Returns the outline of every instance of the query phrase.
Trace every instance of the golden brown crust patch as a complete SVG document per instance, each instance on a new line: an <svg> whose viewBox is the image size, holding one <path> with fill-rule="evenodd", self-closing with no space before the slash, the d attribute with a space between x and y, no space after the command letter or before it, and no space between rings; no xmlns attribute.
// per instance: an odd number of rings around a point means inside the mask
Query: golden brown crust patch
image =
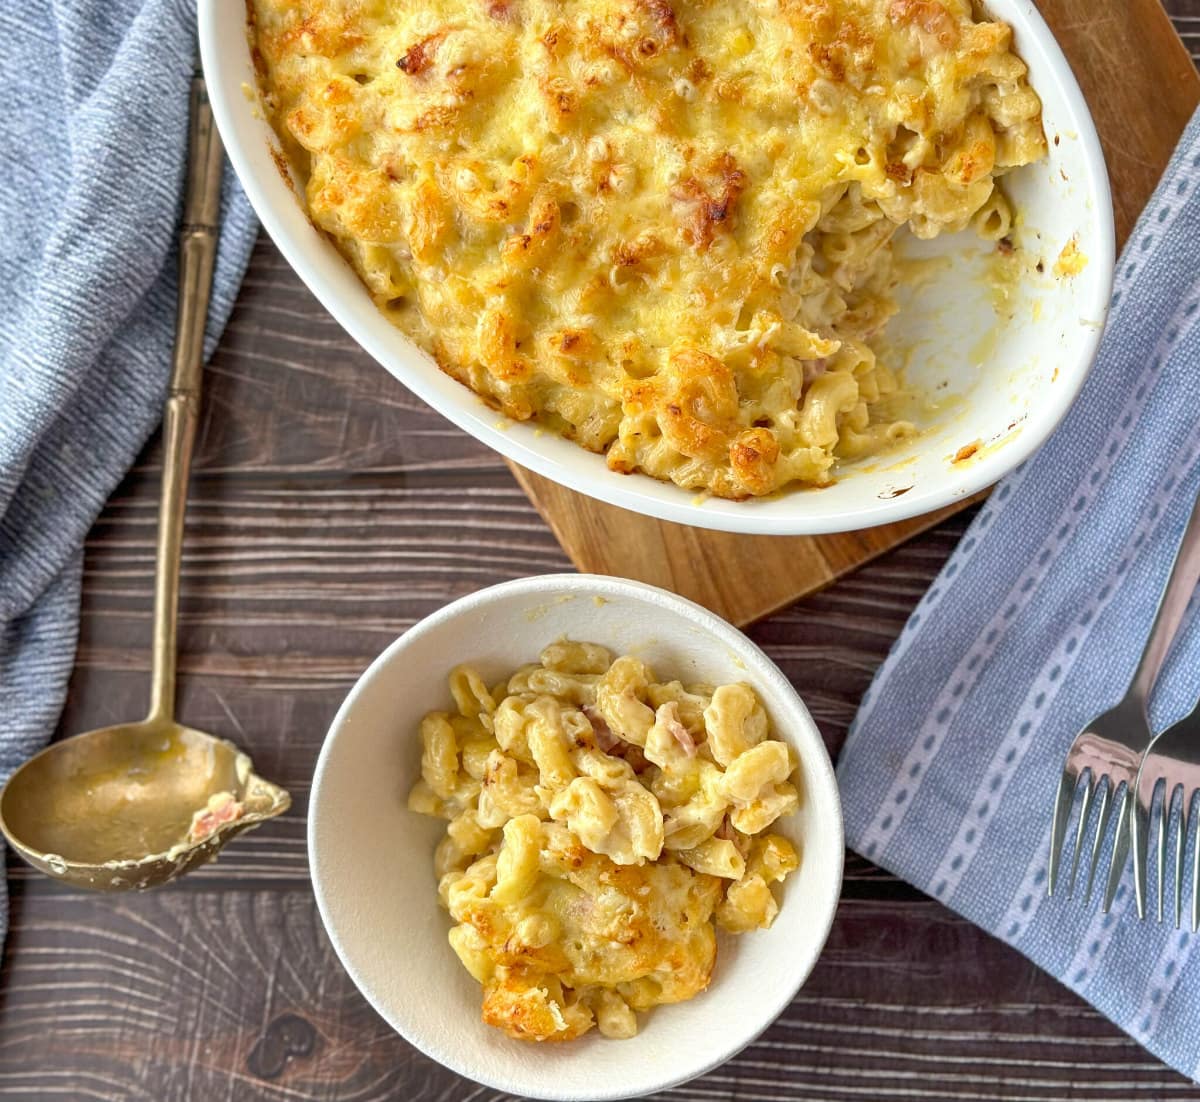
<svg viewBox="0 0 1200 1102"><path fill-rule="evenodd" d="M683 203L690 210L682 229L684 242L702 252L707 250L718 232L732 231L736 202L748 184L746 174L739 168L733 155L727 152L714 159L703 177L688 175L671 194Z"/></svg>

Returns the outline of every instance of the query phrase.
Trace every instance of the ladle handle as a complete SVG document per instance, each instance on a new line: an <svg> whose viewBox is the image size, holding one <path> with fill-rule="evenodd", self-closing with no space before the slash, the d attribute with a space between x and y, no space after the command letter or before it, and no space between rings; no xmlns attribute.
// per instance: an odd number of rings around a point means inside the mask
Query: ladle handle
<svg viewBox="0 0 1200 1102"><path fill-rule="evenodd" d="M178 602L181 549L188 480L200 409L204 338L217 246L223 152L213 118L203 75L198 62L191 81L189 141L185 201L179 244L179 286L173 363L164 415L164 452L157 545L150 720L173 719L175 703Z"/></svg>

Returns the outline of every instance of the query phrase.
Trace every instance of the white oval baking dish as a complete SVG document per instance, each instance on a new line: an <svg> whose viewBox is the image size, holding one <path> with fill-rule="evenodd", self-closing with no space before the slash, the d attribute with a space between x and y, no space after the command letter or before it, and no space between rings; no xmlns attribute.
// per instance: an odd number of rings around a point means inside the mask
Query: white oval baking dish
<svg viewBox="0 0 1200 1102"><path fill-rule="evenodd" d="M1111 201L1102 151L1092 120L1063 53L1031 0L990 0L988 13L1014 26L1016 49L1029 66L1031 83L1042 98L1050 157L1005 178L1019 215L1017 244L1029 258L1021 278L995 286L993 250L969 233L945 236L912 251L946 261L913 265L900 293L902 312L888 325L890 363L906 365L908 381L936 398L939 409L922 418L923 433L894 451L845 466L831 488L790 490L770 498L736 502L701 496L641 475L625 476L609 471L603 459L530 423L510 422L441 371L378 312L357 276L331 243L309 223L300 201L277 167L277 142L258 103L246 27L245 0L199 0L200 45L214 113L232 162L268 233L313 293L359 344L404 385L456 424L515 462L584 494L635 511L688 525L756 534L819 534L874 526L935 510L989 486L1025 459L1050 435L1078 393L1098 347L1111 289L1115 253ZM1074 277L1054 274L1055 261L1070 241L1087 261Z"/></svg>

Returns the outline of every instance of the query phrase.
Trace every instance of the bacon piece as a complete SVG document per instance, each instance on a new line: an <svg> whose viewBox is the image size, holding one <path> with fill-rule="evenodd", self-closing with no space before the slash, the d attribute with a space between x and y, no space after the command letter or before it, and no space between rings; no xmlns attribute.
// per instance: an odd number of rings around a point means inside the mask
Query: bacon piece
<svg viewBox="0 0 1200 1102"><path fill-rule="evenodd" d="M410 47L402 57L396 62L396 66L403 72L410 76L416 76L426 71L432 64L433 56L442 40L446 35L445 30L427 36Z"/></svg>
<svg viewBox="0 0 1200 1102"><path fill-rule="evenodd" d="M639 775L647 770L651 764L646 758L642 749L634 744L622 741L612 750L612 755L623 758L631 767L635 773Z"/></svg>
<svg viewBox="0 0 1200 1102"><path fill-rule="evenodd" d="M637 774L644 772L650 765L641 748L634 744L625 741L613 733L599 711L593 705L584 705L581 710L592 725L597 747L612 756L624 759Z"/></svg>
<svg viewBox="0 0 1200 1102"><path fill-rule="evenodd" d="M612 732L607 723L596 707L592 705L584 705L581 710L591 724L596 737L597 746L606 753L612 753L615 746L622 741Z"/></svg>
<svg viewBox="0 0 1200 1102"><path fill-rule="evenodd" d="M682 231L683 240L701 253L708 250L718 229L728 232L732 229L735 204L748 185L748 176L738 166L734 157L728 152L720 155L709 165L708 174L713 182L713 191L694 175L686 177L671 192L671 197L688 208L688 216Z"/></svg>
<svg viewBox="0 0 1200 1102"><path fill-rule="evenodd" d="M678 714L678 704L674 701L669 701L660 707L656 719L679 744L689 758L696 756L696 745L690 733L680 720Z"/></svg>
<svg viewBox="0 0 1200 1102"><path fill-rule="evenodd" d="M222 792L210 797L205 807L195 812L188 833L188 842L202 841L216 832L219 828L240 818L243 812L243 805L228 792Z"/></svg>
<svg viewBox="0 0 1200 1102"><path fill-rule="evenodd" d="M732 825L727 813L722 819L721 823L714 832L713 837L731 841L738 852L744 859L748 856L751 843L751 839L745 835L740 835Z"/></svg>

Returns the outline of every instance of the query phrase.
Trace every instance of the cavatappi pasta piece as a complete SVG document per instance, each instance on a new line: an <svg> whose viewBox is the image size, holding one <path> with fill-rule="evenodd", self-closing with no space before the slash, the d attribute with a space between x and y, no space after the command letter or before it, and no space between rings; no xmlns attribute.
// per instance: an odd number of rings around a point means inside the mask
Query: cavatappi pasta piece
<svg viewBox="0 0 1200 1102"><path fill-rule="evenodd" d="M537 790L538 776L536 769L525 766L496 748L489 756L482 785L480 808L481 821L490 826L500 825L496 819L501 816L505 819L528 814L536 814L542 811L542 804ZM484 796L490 809L494 808L495 812L483 819Z"/></svg>
<svg viewBox="0 0 1200 1102"><path fill-rule="evenodd" d="M450 690L461 717L468 719L488 717L495 711L495 704L487 687L475 671L467 667L460 666L451 672L449 679Z"/></svg>
<svg viewBox="0 0 1200 1102"><path fill-rule="evenodd" d="M448 934L452 949L483 989L482 1019L518 1039L538 1041L574 1039L594 1027L607 1038L635 1035L638 1012L693 997L707 987L717 952L714 922L733 933L769 925L779 908L772 887L798 866L796 852L784 836L758 833L797 805L793 758L786 744L771 737L769 720L749 685L706 686L659 680L643 661L591 644L559 640L545 647L538 660L491 688L470 666L457 667L448 677L453 712L431 712L420 725L422 775L409 796L410 809L449 821L433 858L439 899L455 923Z"/></svg>
<svg viewBox="0 0 1200 1102"><path fill-rule="evenodd" d="M539 873L540 836L541 824L536 815L526 814L509 820L503 827L503 841L497 856L496 883L491 893L492 898L502 905L515 903L525 898L533 888Z"/></svg>
<svg viewBox="0 0 1200 1102"><path fill-rule="evenodd" d="M605 791L591 777L579 779L555 798L550 807L551 818L564 819L590 850L609 857L619 865L640 864L657 858L663 848L663 818L661 809L655 797L635 779L629 778ZM603 811L607 830L594 813L598 805ZM589 786L586 796L579 797L577 787Z"/></svg>
<svg viewBox="0 0 1200 1102"><path fill-rule="evenodd" d="M557 821L565 822L574 835L588 848L594 852L600 852L618 822L619 814L615 803L595 779L588 777L579 777L566 789L555 796L550 808L551 817Z"/></svg>
<svg viewBox="0 0 1200 1102"><path fill-rule="evenodd" d="M684 686L678 680L664 684L649 684L646 692L648 704L657 711L666 702L674 702L677 706L677 715L679 720L698 741L703 738L704 724L703 711L712 701L713 686L699 685Z"/></svg>
<svg viewBox="0 0 1200 1102"><path fill-rule="evenodd" d="M515 419L533 419L606 457L607 466L734 498L768 494L791 484L828 484L839 462L886 447L914 430L893 418L870 374L893 304L892 240L898 231L926 238L971 226L989 241L1006 237L1014 220L1001 190L1003 174L1045 156L1040 101L1012 47L1012 31L963 0L821 0L748 6L728 0L371 0L249 0L264 110L283 145L314 223L333 238L384 313L446 372ZM538 668L556 675L596 676L599 659L550 657ZM503 695L462 684L482 717ZM590 705L588 682L578 681L564 702Z"/></svg>
<svg viewBox="0 0 1200 1102"><path fill-rule="evenodd" d="M596 644L560 641L548 645L539 656L539 661L544 668L561 673L603 675L612 664L612 654L605 648Z"/></svg>
<svg viewBox="0 0 1200 1102"><path fill-rule="evenodd" d="M563 706L556 697L544 695L536 698L526 706L526 738L533 761L538 771L540 789L546 792L557 792L570 784L578 774L569 755L574 746L563 719Z"/></svg>
<svg viewBox="0 0 1200 1102"><path fill-rule="evenodd" d="M732 880L740 880L746 872L745 860L731 840L711 837L694 848L680 851L679 860L691 868L703 873Z"/></svg>
<svg viewBox="0 0 1200 1102"><path fill-rule="evenodd" d="M631 1008L615 991L603 988L596 992L593 1001L593 1011L598 1029L604 1036L615 1039L625 1039L636 1035L638 1028L636 1016Z"/></svg>
<svg viewBox="0 0 1200 1102"><path fill-rule="evenodd" d="M620 739L644 747L647 735L655 719L655 712L644 699L650 681L648 672L641 661L628 655L618 658L601 677L596 687L596 709L612 733Z"/></svg>
<svg viewBox="0 0 1200 1102"><path fill-rule="evenodd" d="M778 911L778 904L770 890L771 884L782 880L799 866L799 859L792 844L780 835L773 834L751 839L744 835L739 835L743 845L749 851L744 874L735 884L731 884L716 912L717 922L724 929L736 933L770 925Z"/></svg>
<svg viewBox="0 0 1200 1102"><path fill-rule="evenodd" d="M440 798L446 800L452 797L457 786L458 774L458 752L453 730L447 716L441 713L431 713L421 723L421 736L423 747L421 766L422 775L431 791Z"/></svg>
<svg viewBox="0 0 1200 1102"><path fill-rule="evenodd" d="M771 740L756 745L739 754L725 769L722 788L726 796L735 804L741 806L752 802L767 790L773 791L777 785L784 782L793 769L786 744Z"/></svg>
<svg viewBox="0 0 1200 1102"><path fill-rule="evenodd" d="M767 718L752 689L745 685L735 684L716 688L710 703L703 713L708 745L715 761L723 767L728 767L738 756L759 743L766 737L768 728Z"/></svg>

